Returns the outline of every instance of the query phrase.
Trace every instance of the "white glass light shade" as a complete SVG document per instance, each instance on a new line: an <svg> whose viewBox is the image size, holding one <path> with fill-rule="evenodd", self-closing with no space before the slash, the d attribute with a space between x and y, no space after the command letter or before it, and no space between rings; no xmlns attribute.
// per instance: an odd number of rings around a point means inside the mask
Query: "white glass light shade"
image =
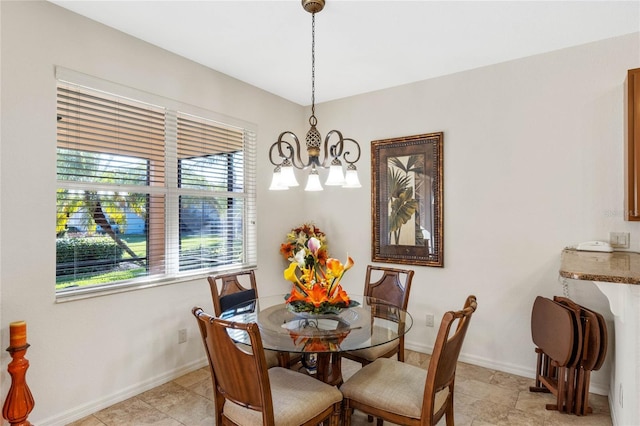
<svg viewBox="0 0 640 426"><path fill-rule="evenodd" d="M289 190L288 186L284 185L282 182L282 175L280 171L274 171L271 184L269 188L269 190Z"/></svg>
<svg viewBox="0 0 640 426"><path fill-rule="evenodd" d="M322 191L323 189L320 182L319 175L316 169L312 169L309 174L307 182L305 189L305 191Z"/></svg>
<svg viewBox="0 0 640 426"><path fill-rule="evenodd" d="M360 182L358 177L357 170L353 169L349 170L349 168L346 172L345 178L345 182L343 186L343 188L360 188L361 186Z"/></svg>
<svg viewBox="0 0 640 426"><path fill-rule="evenodd" d="M329 186L341 186L345 184L345 181L341 165L331 165L329 170L329 174L325 184Z"/></svg>
<svg viewBox="0 0 640 426"><path fill-rule="evenodd" d="M282 166L281 169L281 183L288 187L292 187L299 186L299 184L294 173L294 170L292 166Z"/></svg>

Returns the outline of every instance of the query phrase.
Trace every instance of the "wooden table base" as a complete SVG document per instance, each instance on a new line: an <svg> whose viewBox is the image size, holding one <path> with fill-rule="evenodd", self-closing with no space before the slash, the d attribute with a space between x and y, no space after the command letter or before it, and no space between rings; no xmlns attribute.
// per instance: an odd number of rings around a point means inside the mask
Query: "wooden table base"
<svg viewBox="0 0 640 426"><path fill-rule="evenodd" d="M322 353L318 353L317 370L317 379L334 386L340 386L343 382L341 370L341 358L339 353L333 352L326 352Z"/></svg>

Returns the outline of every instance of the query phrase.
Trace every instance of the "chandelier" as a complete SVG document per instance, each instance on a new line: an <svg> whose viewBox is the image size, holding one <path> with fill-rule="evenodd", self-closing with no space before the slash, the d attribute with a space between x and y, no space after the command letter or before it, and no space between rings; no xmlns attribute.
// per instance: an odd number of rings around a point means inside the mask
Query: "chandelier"
<svg viewBox="0 0 640 426"><path fill-rule="evenodd" d="M326 136L322 145L322 137L316 127L317 121L315 114L315 14L323 9L326 0L301 0L302 5L305 10L312 14L312 48L311 91L312 95L311 114L309 118L310 127L305 139L307 154L307 162L303 161L301 157L301 144L296 135L290 131L285 131L280 134L277 141L272 144L269 151L269 159L275 167L271 184L269 190L286 190L292 187L299 186L293 169L308 170L308 178L305 191L322 191L318 169L323 169L329 167L329 172L325 185L332 186L341 186L345 188L361 188L355 164L359 159L361 152L359 144L354 139L344 138L341 132L337 130L331 130ZM350 146L357 151L353 154L347 150ZM346 165L346 172L343 173L343 160ZM322 148L324 152L322 162L320 159Z"/></svg>

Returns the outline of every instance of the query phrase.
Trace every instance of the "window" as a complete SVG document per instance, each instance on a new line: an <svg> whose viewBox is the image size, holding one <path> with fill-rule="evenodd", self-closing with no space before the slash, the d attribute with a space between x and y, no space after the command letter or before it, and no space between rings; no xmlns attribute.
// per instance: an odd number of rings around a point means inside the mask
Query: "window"
<svg viewBox="0 0 640 426"><path fill-rule="evenodd" d="M256 266L255 152L255 133L246 128L220 123L203 114L192 114L172 105L164 105L155 98L153 104L59 80L57 107L57 154L56 289L58 295L74 294L167 281L192 274L207 274L217 270Z"/></svg>

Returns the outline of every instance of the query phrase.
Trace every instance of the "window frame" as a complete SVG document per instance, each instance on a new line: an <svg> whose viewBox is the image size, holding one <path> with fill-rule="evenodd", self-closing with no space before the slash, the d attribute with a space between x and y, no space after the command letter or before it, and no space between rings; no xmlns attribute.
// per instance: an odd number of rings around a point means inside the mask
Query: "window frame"
<svg viewBox="0 0 640 426"><path fill-rule="evenodd" d="M251 269L257 267L257 197L256 193L257 175L257 125L160 96L91 76L61 67L55 67L56 94L60 85L77 86L119 97L157 106L165 110L165 143L167 147L164 154L166 178L163 187L150 185L142 186L78 182L56 179L56 189L82 189L102 187L107 189L148 194L149 198L157 193L165 196L164 221L165 246L164 253L167 259L164 263L164 273L147 275L129 280L55 290L56 302L67 301L194 280L225 271ZM243 177L244 187L242 191L209 191L201 189L181 188L178 175L177 136L177 118L179 116L192 116L198 119L218 123L226 127L233 127L242 132L243 144ZM198 195L212 198L243 199L244 206L242 210L242 235L243 259L239 264L180 271L180 261L179 200L182 195ZM149 257L149 247L147 247L147 257Z"/></svg>

